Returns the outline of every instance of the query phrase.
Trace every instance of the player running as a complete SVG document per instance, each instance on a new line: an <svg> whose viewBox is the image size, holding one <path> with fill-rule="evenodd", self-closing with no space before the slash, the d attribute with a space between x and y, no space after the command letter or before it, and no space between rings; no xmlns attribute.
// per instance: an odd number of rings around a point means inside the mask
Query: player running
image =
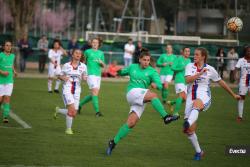
<svg viewBox="0 0 250 167"><path fill-rule="evenodd" d="M172 116L167 113L164 108L156 94L148 89L150 85L154 88L161 90L162 86L159 75L155 69L149 66L150 60L150 52L142 52L139 58L139 64L133 64L119 71L118 73L123 76L128 75L130 76L130 80L127 89L127 100L130 105L130 110L128 118L126 123L122 125L115 137L109 141L107 151L107 155L111 155L112 151L121 139L125 137L138 122L143 112L145 107L145 103L150 102L155 110L160 114L163 119L165 124L169 124L172 120Z"/></svg>
<svg viewBox="0 0 250 167"><path fill-rule="evenodd" d="M17 74L15 70L14 65L15 56L12 52L11 54L12 46L12 42L8 41L5 41L4 44L3 48L3 52L0 53L0 102L1 108L3 111L3 123L7 123L10 121L8 120L10 109L10 99L12 94L13 88L13 81L14 83L13 77L13 73L16 77Z"/></svg>
<svg viewBox="0 0 250 167"><path fill-rule="evenodd" d="M245 48L244 53L244 57L239 59L236 65L236 70L240 70L239 87L239 94L241 97L241 98L238 102L238 114L237 121L240 122L242 121L243 116L243 112L245 96L246 96L248 92L249 95L250 89L250 48L249 46Z"/></svg>
<svg viewBox="0 0 250 167"><path fill-rule="evenodd" d="M228 92L232 96L239 101L240 96L235 94L231 89L220 77L215 69L211 65L206 64L208 55L207 50L203 48L196 48L194 55L194 63L191 63L186 66L185 75L186 80L187 84L187 97L185 111L185 115L183 127L183 132L186 133L194 148L196 152L195 157L194 155L194 160L200 160L204 153L201 149L199 145L197 137L195 132L196 128L196 123L200 111L205 111L209 108L211 103L210 80L216 82Z"/></svg>
<svg viewBox="0 0 250 167"><path fill-rule="evenodd" d="M80 113L80 111L83 105L91 101L92 99L93 106L96 113L96 117L100 117L104 115L99 111L99 103L98 96L100 88L101 80L101 68L104 67L105 67L104 53L100 50L97 49L101 46L101 42L99 38L93 38L91 44L92 48L85 51L84 54L85 57L88 70L88 76L87 81L89 88L91 91L91 95L88 95L83 98L80 102L79 108L78 112Z"/></svg>
<svg viewBox="0 0 250 167"><path fill-rule="evenodd" d="M52 93L52 83L55 76L60 73L61 69L61 63L62 55L67 55L67 52L63 49L59 40L54 40L53 44L53 48L49 50L48 55L49 60L48 71L48 92L51 93ZM58 79L57 78L54 91L55 93L59 93L59 90L60 82L62 82Z"/></svg>
<svg viewBox="0 0 250 167"><path fill-rule="evenodd" d="M64 103L67 108L68 109L61 109L58 107L56 107L56 111L54 117L57 118L57 114L60 113L66 116L66 128L67 126L65 133L70 135L74 133L73 132L71 128L72 126L73 119L76 115L78 109L80 97L81 89L81 81L82 79L86 80L87 78L87 68L85 64L80 62L81 56L81 50L77 49L74 49L72 53L72 61L64 64L62 68L62 70L58 78L63 81L64 81L62 90L62 94Z"/></svg>
<svg viewBox="0 0 250 167"><path fill-rule="evenodd" d="M175 105L173 116L176 120L180 118L179 113L180 107L181 109L181 105L186 99L186 94L187 90L185 78L185 68L187 64L191 63L191 59L189 58L190 54L190 48L186 47L185 46L182 50L182 55L178 57L175 59L171 68L175 73L175 81L174 79L175 85L175 89L176 93L178 96L178 98L172 101L167 101L167 104L171 106Z"/></svg>
<svg viewBox="0 0 250 167"><path fill-rule="evenodd" d="M163 86L162 91L162 99L163 103L166 103L167 97L169 93L168 91L169 83L172 81L174 72L171 68L171 66L176 57L173 53L172 45L168 44L167 43L166 50L167 53L161 55L159 59L157 61L156 65L161 68L160 73L160 78Z"/></svg>

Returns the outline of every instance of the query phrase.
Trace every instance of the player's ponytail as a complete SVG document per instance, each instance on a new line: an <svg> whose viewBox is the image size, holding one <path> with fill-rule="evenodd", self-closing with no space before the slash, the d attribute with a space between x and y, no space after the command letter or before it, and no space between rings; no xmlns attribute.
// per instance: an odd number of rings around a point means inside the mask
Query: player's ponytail
<svg viewBox="0 0 250 167"><path fill-rule="evenodd" d="M203 48L204 47L200 47L195 49L198 50L201 52L201 56L206 57L204 59L204 63L207 63L208 56L208 52L207 49Z"/></svg>

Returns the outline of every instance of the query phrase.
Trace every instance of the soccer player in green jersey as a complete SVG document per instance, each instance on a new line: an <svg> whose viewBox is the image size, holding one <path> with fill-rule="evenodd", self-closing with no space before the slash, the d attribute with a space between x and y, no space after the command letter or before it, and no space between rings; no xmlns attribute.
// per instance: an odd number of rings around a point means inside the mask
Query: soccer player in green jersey
<svg viewBox="0 0 250 167"><path fill-rule="evenodd" d="M17 75L16 70L15 72L14 65L15 55L11 53L12 45L13 44L9 41L5 41L3 48L4 49L3 52L0 53L0 104L2 105L1 108L3 111L3 121L4 123L8 123L9 122L8 120L10 109L10 98L12 93L13 87L13 75Z"/></svg>
<svg viewBox="0 0 250 167"><path fill-rule="evenodd" d="M108 144L107 155L111 155L112 151L121 139L125 137L138 122L143 112L145 107L145 103L150 102L155 110L160 114L163 119L165 124L170 123L174 118L166 112L157 95L157 94L149 90L148 88L150 85L154 88L161 90L162 86L159 75L155 69L149 66L150 60L150 56L149 52L142 52L139 58L139 64L133 64L119 71L118 73L123 76L126 75L130 76L130 80L127 89L127 100L130 105L130 110L128 118L126 123L122 125L115 137L111 140L110 140Z"/></svg>
<svg viewBox="0 0 250 167"><path fill-rule="evenodd" d="M184 47L182 51L182 55L176 58L171 67L171 68L175 73L175 81L174 79L175 85L175 90L177 95L178 95L177 99L176 99L172 101L167 101L167 104L171 106L171 109L174 104L175 104L175 106L173 116L175 120L179 119L180 118L179 113L180 107L181 109L181 104L186 100L186 96L187 90L185 78L185 68L187 64L191 63L191 59L189 58L190 54L190 48L186 47Z"/></svg>
<svg viewBox="0 0 250 167"><path fill-rule="evenodd" d="M99 110L99 105L98 96L100 88L101 80L101 68L105 66L104 54L102 51L98 50L101 44L100 39L98 38L94 38L93 40L92 38L91 44L92 48L85 51L84 54L87 66L88 74L87 82L90 90L91 90L91 95L88 95L86 96L80 101L78 113L80 113L80 111L83 105L91 101L92 101L94 109L96 113L96 117L104 116L103 115Z"/></svg>
<svg viewBox="0 0 250 167"><path fill-rule="evenodd" d="M166 49L167 53L161 55L159 59L157 61L156 65L161 68L160 73L160 78L163 86L162 91L162 99L163 103L166 103L167 97L169 93L168 91L169 83L172 81L174 72L173 71L171 68L171 66L176 57L173 53L172 45L168 44L167 43Z"/></svg>

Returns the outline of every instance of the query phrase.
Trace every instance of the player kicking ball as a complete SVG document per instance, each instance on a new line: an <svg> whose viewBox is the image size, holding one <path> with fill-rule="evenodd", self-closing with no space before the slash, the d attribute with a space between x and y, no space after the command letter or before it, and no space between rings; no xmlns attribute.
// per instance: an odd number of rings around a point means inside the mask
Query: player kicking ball
<svg viewBox="0 0 250 167"><path fill-rule="evenodd" d="M106 151L107 155L111 155L112 151L121 139L125 137L132 129L134 127L135 127L141 116L144 111L145 103L151 102L155 110L160 114L163 119L164 123L166 124L170 123L174 118L166 112L157 95L157 94L149 90L148 88L150 85L154 88L161 90L162 86L159 75L155 69L149 66L150 60L150 53L146 51L141 53L139 60L139 64L133 64L119 71L119 75L123 76L127 75L131 77L127 89L127 100L130 105L130 110L128 118L126 123L122 125L118 132L113 139L109 141L107 150Z"/></svg>
<svg viewBox="0 0 250 167"><path fill-rule="evenodd" d="M239 95L241 96L241 100L238 101L238 114L237 121L240 122L243 120L243 114L244 104L245 96L250 93L250 48L249 46L245 48L244 53L244 57L239 59L236 65L236 69L234 70L240 70L240 74L239 85Z"/></svg>
<svg viewBox="0 0 250 167"><path fill-rule="evenodd" d="M13 75L15 75L16 77L17 74L14 68L14 64L15 56L12 52L11 54L12 46L12 42L8 41L5 41L3 47L4 51L0 53L0 102L1 108L3 111L3 123L7 123L10 121L8 120L10 109L10 99L12 94L13 88L13 84L14 80L13 79Z"/></svg>
<svg viewBox="0 0 250 167"><path fill-rule="evenodd" d="M191 63L186 66L185 75L186 80L187 84L187 97L185 110L185 114L183 128L183 132L186 133L188 138L191 142L196 152L193 160L200 160L204 154L204 153L200 147L197 136L195 132L196 130L196 123L198 116L201 111L205 111L209 108L211 103L210 80L218 83L222 87L233 97L237 100L239 100L240 96L235 94L231 89L220 77L215 69L211 65L206 64L208 55L207 50L203 48L196 48L194 55L194 63Z"/></svg>
<svg viewBox="0 0 250 167"><path fill-rule="evenodd" d="M80 62L81 56L81 50L77 49L74 49L72 53L72 61L67 63L63 65L62 70L58 78L63 81L62 95L64 103L67 108L68 109L61 109L58 107L56 107L56 111L54 115L55 118L57 118L57 114L60 113L66 116L66 129L65 133L69 135L73 135L72 126L73 120L76 115L78 109L80 97L81 89L81 81L87 79L87 68L85 64Z"/></svg>

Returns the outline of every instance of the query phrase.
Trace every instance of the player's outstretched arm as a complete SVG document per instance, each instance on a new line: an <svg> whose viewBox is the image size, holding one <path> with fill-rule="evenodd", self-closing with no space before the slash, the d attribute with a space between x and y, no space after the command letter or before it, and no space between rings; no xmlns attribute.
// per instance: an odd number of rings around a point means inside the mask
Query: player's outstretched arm
<svg viewBox="0 0 250 167"><path fill-rule="evenodd" d="M218 81L218 84L222 87L233 97L237 100L240 100L241 98L239 95L235 94L229 86L228 86L222 79Z"/></svg>
<svg viewBox="0 0 250 167"><path fill-rule="evenodd" d="M124 76L129 75L129 67L125 67L125 68L118 70L117 73L119 76Z"/></svg>

